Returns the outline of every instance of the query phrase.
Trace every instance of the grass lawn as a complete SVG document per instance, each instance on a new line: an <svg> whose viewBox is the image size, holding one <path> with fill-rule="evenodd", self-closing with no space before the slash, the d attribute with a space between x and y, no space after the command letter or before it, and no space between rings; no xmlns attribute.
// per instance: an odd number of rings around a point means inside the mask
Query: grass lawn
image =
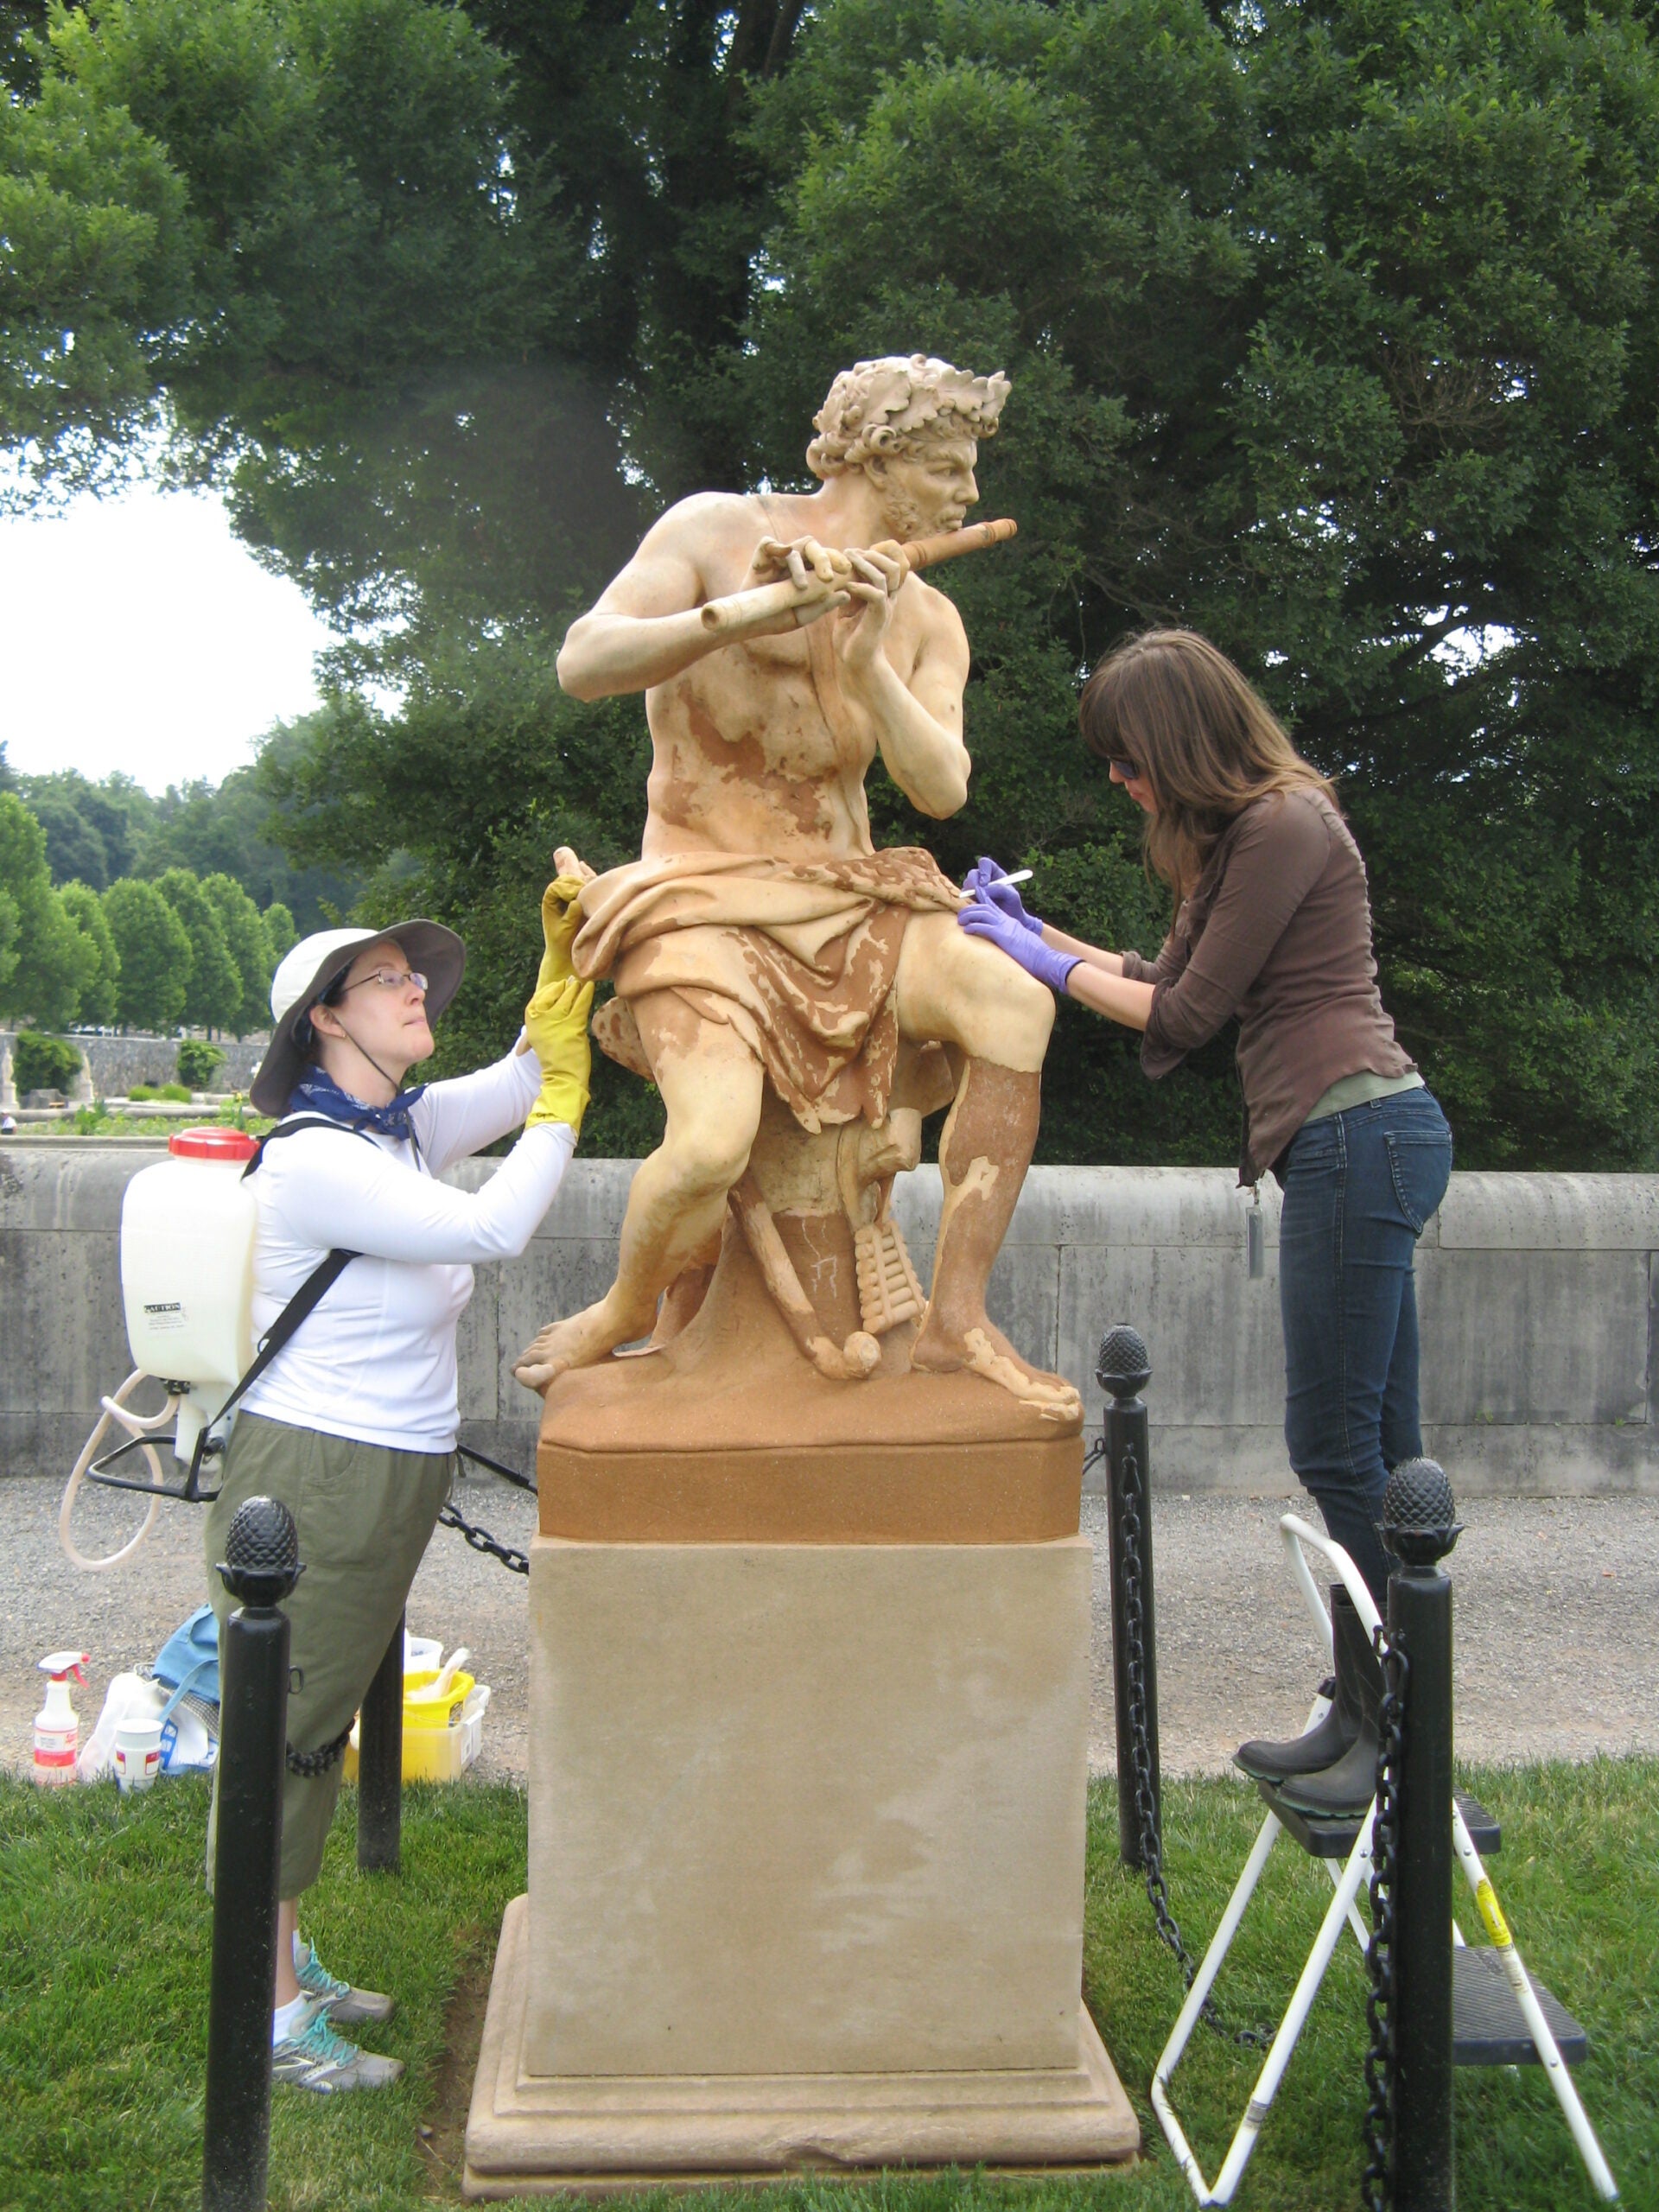
<svg viewBox="0 0 1659 2212"><path fill-rule="evenodd" d="M125 1802L106 1787L51 1796L0 1777L0 2207L29 2212L136 2212L198 2203L211 1910L199 1876L207 1789L184 1780ZM270 2201L277 2208L403 2208L457 2199L461 2141L485 1993L503 1905L525 1885L525 1802L512 1789L465 1786L406 1791L401 1878L356 1875L349 1791L308 1928L335 1968L399 1996L397 2020L368 2041L407 2060L409 2073L394 2091L334 2099L276 2094ZM1525 1958L1589 2028L1592 2050L1580 2085L1631 2212L1659 2209L1659 1764L1633 1759L1475 1774L1464 1778L1503 1821L1505 1845L1492 1870ZM1173 2212L1192 2202L1145 2099L1149 2074L1178 2005L1179 1976L1156 1941L1142 1889L1116 1862L1116 1793L1109 1783L1090 1793L1085 1995L1142 2121L1148 2156L1127 2174L1010 2183L967 2173L853 2182L813 2178L764 2192L766 2212L855 2203L878 2212L958 2212L1014 2193L1030 2208ZM1363 2041L1363 1963L1345 1936L1236 2202L1274 2212L1339 2212L1357 2203ZM1540 2070L1459 2075L1458 2171L1461 2212L1562 2212L1596 2202ZM1325 1876L1281 1840L1223 1980L1224 2009L1237 2021L1270 2018L1287 1993L1330 1890ZM1209 1936L1256 1827L1251 1796L1220 1780L1168 1786L1166 1853L1174 1908L1195 1952ZM1201 2031L1177 2076L1178 2104L1205 2170L1215 2172L1260 2060ZM707 2191L696 2200L711 2212L739 2191Z"/></svg>

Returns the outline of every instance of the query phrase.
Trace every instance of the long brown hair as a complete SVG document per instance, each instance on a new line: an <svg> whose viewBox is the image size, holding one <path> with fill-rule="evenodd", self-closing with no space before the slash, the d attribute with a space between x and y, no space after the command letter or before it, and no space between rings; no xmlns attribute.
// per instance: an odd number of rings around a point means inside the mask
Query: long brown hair
<svg viewBox="0 0 1659 2212"><path fill-rule="evenodd" d="M1236 666L1201 634L1184 628L1153 629L1125 639L1098 664L1081 696L1078 717L1084 743L1101 759L1132 762L1150 787L1158 811L1147 817L1144 836L1147 868L1170 886L1178 899L1190 893L1222 834L1241 811L1266 793L1313 788L1336 803L1331 783L1296 752L1279 721Z"/></svg>

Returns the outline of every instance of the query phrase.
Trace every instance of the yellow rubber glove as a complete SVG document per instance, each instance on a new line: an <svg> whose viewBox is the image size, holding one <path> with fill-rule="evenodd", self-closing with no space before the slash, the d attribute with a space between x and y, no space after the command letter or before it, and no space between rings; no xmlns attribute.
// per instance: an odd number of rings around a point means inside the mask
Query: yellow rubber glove
<svg viewBox="0 0 1659 2212"><path fill-rule="evenodd" d="M531 1046L535 1052L542 1067L542 1087L526 1120L526 1128L553 1122L569 1124L578 1135L590 1093L591 1053L588 1027L594 987L569 976L539 985L525 1008L525 1027Z"/></svg>
<svg viewBox="0 0 1659 2212"><path fill-rule="evenodd" d="M537 973L537 991L550 983L568 978L572 976L571 949L583 919L577 903L583 887L583 879L573 874L563 874L546 887L541 907L545 948Z"/></svg>

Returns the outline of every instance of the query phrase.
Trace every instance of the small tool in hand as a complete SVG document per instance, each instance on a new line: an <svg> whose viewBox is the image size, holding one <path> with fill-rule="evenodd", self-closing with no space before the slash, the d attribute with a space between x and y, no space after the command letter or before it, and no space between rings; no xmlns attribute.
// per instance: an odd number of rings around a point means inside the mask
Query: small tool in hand
<svg viewBox="0 0 1659 2212"><path fill-rule="evenodd" d="M1027 868L999 876L992 880L991 883L983 887L987 889L1006 886L1013 886L1032 879L1034 871Z"/></svg>

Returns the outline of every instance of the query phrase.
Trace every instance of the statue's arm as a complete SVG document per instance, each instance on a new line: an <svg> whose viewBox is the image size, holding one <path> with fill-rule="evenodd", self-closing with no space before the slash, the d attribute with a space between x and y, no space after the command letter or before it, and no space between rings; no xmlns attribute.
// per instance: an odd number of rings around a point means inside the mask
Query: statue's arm
<svg viewBox="0 0 1659 2212"><path fill-rule="evenodd" d="M939 594L907 682L900 678L884 652L875 652L857 676L856 688L873 721L878 746L889 774L917 809L931 818L943 819L957 813L966 803L971 765L963 737L963 698L969 667L969 641L955 607Z"/></svg>
<svg viewBox="0 0 1659 2212"><path fill-rule="evenodd" d="M747 618L735 610L717 631L709 628L701 611L708 596L703 556L734 532L734 523L715 494L683 501L653 526L630 562L607 588L592 610L570 626L556 661L558 678L564 691L583 700L646 690L678 675L710 652L747 637L777 633L844 603L823 560L812 570L796 563L803 580L782 609L777 584L738 594L754 609ZM775 573L764 541L754 555L754 574L771 578Z"/></svg>
<svg viewBox="0 0 1659 2212"><path fill-rule="evenodd" d="M672 512L652 528L630 562L611 582L591 611L577 619L567 633L556 664L563 690L582 701L644 690L689 667L708 648L698 613L702 582L683 518Z"/></svg>

